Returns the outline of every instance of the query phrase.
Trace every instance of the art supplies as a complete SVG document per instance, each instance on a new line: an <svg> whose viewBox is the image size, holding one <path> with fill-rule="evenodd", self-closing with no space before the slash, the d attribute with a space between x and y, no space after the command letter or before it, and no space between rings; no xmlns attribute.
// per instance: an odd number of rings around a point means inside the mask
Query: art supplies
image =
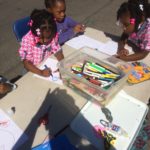
<svg viewBox="0 0 150 150"><path fill-rule="evenodd" d="M140 83L142 82L150 79L150 67L145 64L146 63L140 62L133 62L131 63L133 67L133 70L129 76L127 81L131 84L135 84ZM123 66L121 66L121 69L125 70L127 69Z"/></svg>
<svg viewBox="0 0 150 150"><path fill-rule="evenodd" d="M76 74L78 77L82 77L88 80L89 82L95 84L93 85L101 86L103 88L110 86L111 86L111 84L115 82L120 76L120 75L110 71L110 70L107 69L103 66L99 64L93 62L85 61L84 63L80 63L74 64L71 66L72 73Z"/></svg>
<svg viewBox="0 0 150 150"><path fill-rule="evenodd" d="M119 126L115 124L113 124L109 122L102 119L100 119L100 124L103 126L104 130L105 130L118 136L123 136L128 137L128 135L126 131L122 128Z"/></svg>
<svg viewBox="0 0 150 150"><path fill-rule="evenodd" d="M70 88L74 91L87 99L91 99L98 100L102 105L107 103L118 91L122 88L126 81L129 73L132 67L127 63L122 61L122 60L115 58L116 59L116 63L115 64L108 60L109 56L103 53L98 52L92 49L85 47L80 50L81 51L76 51L65 58L60 62L58 64L59 69L61 74L62 80L64 84L65 85ZM118 67L121 65L125 65L127 69L128 68L129 68L127 72L126 72ZM90 56L87 52L92 52L92 56L91 53L90 54Z"/></svg>

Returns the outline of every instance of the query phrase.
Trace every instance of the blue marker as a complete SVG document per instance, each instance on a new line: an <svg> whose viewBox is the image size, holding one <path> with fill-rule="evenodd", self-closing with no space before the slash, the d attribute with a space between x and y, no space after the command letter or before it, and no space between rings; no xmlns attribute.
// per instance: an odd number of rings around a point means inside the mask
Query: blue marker
<svg viewBox="0 0 150 150"><path fill-rule="evenodd" d="M45 69L50 69L46 64L44 65ZM53 77L52 71L50 75Z"/></svg>

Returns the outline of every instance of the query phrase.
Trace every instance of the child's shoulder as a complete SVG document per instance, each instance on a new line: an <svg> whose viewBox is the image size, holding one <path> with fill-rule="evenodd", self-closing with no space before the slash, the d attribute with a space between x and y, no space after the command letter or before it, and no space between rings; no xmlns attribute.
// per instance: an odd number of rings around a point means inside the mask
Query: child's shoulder
<svg viewBox="0 0 150 150"><path fill-rule="evenodd" d="M30 42L34 41L35 37L32 33L31 30L24 36L23 35L22 41L30 41Z"/></svg>

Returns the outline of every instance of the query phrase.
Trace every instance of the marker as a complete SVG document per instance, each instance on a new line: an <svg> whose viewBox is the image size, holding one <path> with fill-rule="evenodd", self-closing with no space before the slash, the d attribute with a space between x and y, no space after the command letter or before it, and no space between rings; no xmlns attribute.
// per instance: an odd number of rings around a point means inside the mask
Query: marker
<svg viewBox="0 0 150 150"><path fill-rule="evenodd" d="M44 65L45 69L50 69L46 64ZM53 77L52 71L50 75Z"/></svg>

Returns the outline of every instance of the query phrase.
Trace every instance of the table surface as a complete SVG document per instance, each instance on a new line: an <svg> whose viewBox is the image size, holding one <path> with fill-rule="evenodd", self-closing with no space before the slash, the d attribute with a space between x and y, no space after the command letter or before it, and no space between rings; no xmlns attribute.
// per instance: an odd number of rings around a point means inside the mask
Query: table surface
<svg viewBox="0 0 150 150"><path fill-rule="evenodd" d="M85 105L87 101L83 98L64 86L59 85L51 83L47 81L34 77L32 73L29 72L16 82L18 88L5 96L0 102L0 106L5 112L9 109L14 106L16 108L16 112L12 119L16 122L19 127L25 131L29 137L29 141L27 145L28 148L36 145L40 144L48 133L54 134L60 129L67 124L71 122L74 117L81 109ZM150 96L149 88L150 86L150 80L139 84L130 86L126 84L123 89L126 93L146 103ZM98 40L102 42L106 42L111 39L107 38L103 32L87 27L85 34L86 35L94 39ZM48 109L52 105L49 117L49 122L48 126L39 126L38 121L39 117L43 115ZM76 50L64 44L63 49L65 57L71 53ZM149 59L150 55L148 55L143 61L149 65L150 63Z"/></svg>

